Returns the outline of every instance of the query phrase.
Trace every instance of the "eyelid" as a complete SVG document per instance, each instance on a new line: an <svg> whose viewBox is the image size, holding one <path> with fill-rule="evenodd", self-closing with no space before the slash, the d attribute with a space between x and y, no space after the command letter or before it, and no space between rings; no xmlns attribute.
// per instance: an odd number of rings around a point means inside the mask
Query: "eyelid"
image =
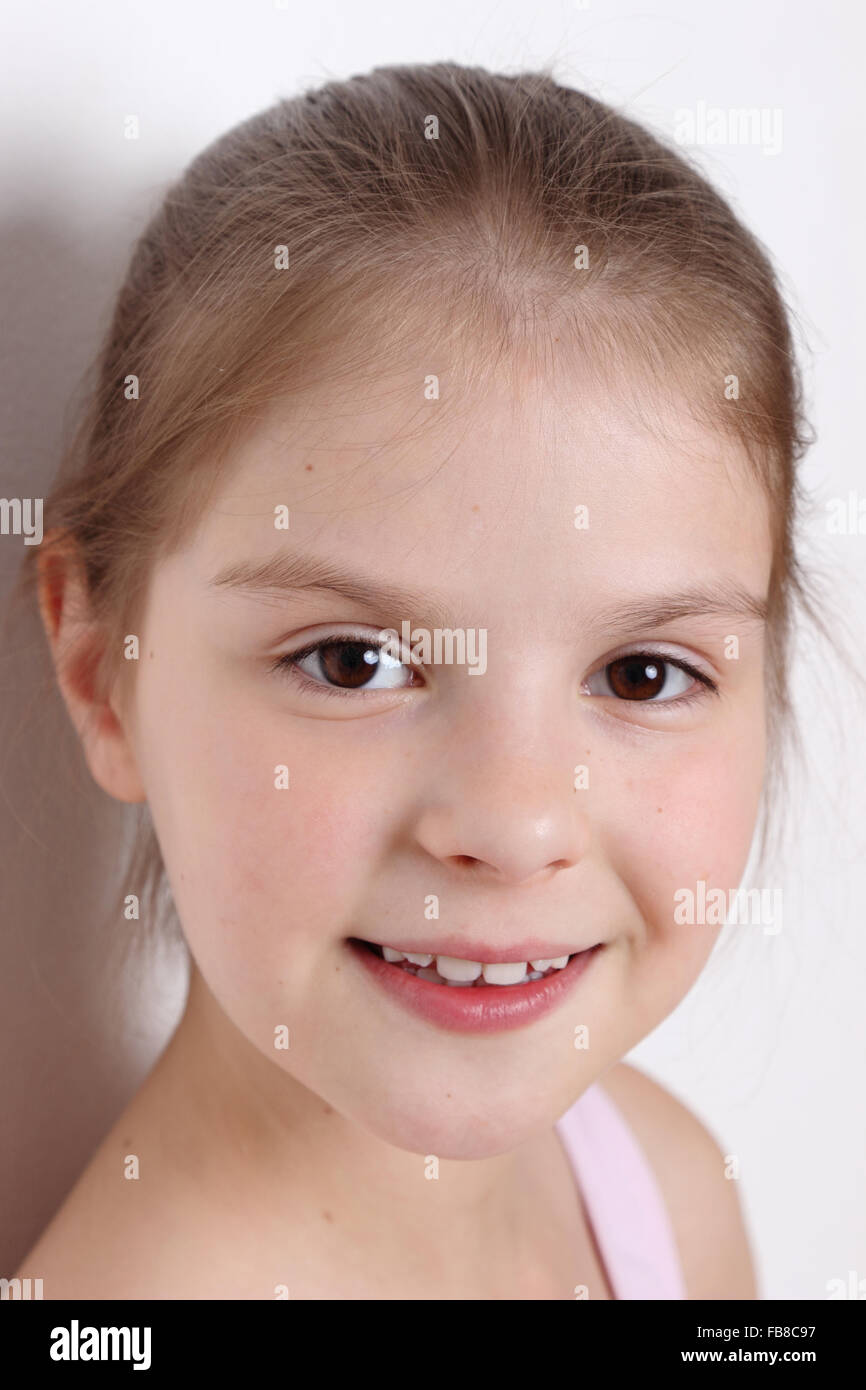
<svg viewBox="0 0 866 1390"><path fill-rule="evenodd" d="M589 679L598 672L617 661L637 656L655 657L681 667L714 688L721 675L712 666L708 672L699 664L699 660L690 653L684 656L681 651L669 649L675 644L658 644L651 641L645 643L637 642L615 649L594 666L585 679Z"/></svg>
<svg viewBox="0 0 866 1390"><path fill-rule="evenodd" d="M322 646L336 645L340 642L362 642L367 646L395 646L395 642L386 642L381 632L393 632L393 628L376 627L365 631L360 627L355 628L349 627L349 631L339 633L335 628L321 626L321 637L308 638L303 646L294 646L285 652L280 652L273 660L281 660L288 656L298 659L318 650ZM411 652L398 638L397 645L401 654L400 658L405 666L411 666L416 671L421 669L409 659Z"/></svg>
<svg viewBox="0 0 866 1390"><path fill-rule="evenodd" d="M302 646L281 650L277 655L300 657L324 645L340 642L361 642L372 646L386 646L385 639L380 635L385 632L392 633L394 629L361 624L356 626L347 622L345 631L336 629L339 625L318 624L296 635L295 640L305 639ZM401 650L409 654L409 649L398 643ZM288 640L284 637L279 645Z"/></svg>
<svg viewBox="0 0 866 1390"><path fill-rule="evenodd" d="M386 645L381 633L395 634L397 629L391 628L346 624L347 631L337 631L334 625L319 624L298 636L308 636L303 646L279 652L279 656L301 657L329 642L369 642L370 646ZM591 675L615 661L631 656L643 655L654 656L694 667L697 672L712 679L708 672L703 672L691 655L683 657L679 652L668 649L675 644L661 644L650 641L646 643L637 642L626 644L609 653L592 668ZM399 643L401 651L405 652L407 658L411 656L411 649ZM309 636L309 631L322 635ZM406 664L411 665L411 661L407 659Z"/></svg>

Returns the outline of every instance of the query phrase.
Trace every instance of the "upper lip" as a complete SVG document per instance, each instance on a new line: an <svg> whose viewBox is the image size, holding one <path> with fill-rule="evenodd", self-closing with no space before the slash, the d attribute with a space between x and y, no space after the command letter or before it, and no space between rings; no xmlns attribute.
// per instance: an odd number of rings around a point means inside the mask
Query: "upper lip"
<svg viewBox="0 0 866 1390"><path fill-rule="evenodd" d="M516 963L561 958L589 949L597 943L593 942L580 946L572 944L559 945L537 939L530 939L508 946L485 942L470 941L465 938L452 936L441 939L434 945L430 938L418 939L409 943L392 940L376 941L370 937L363 937L358 939L382 946L386 945L407 954L429 954L479 962L483 964L504 963Z"/></svg>

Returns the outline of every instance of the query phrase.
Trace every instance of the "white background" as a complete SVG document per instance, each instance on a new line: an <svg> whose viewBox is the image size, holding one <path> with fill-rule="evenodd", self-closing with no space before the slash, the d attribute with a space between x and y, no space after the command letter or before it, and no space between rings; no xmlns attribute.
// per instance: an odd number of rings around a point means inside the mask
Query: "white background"
<svg viewBox="0 0 866 1390"><path fill-rule="evenodd" d="M807 555L829 578L827 618L860 652L866 637L866 535L829 536L822 518L825 498L866 495L860 404L863 398L863 38L857 6L841 4L668 1L641 8L617 0L571 3L379 3L375 7L324 0L308 5L218 0L91 0L85 5L5 3L1 107L3 201L0 266L7 302L0 382L3 434L2 496L40 496L53 477L67 403L96 345L133 240L167 184L210 139L247 116L303 87L388 64L452 59L510 72L551 63L559 80L583 88L670 134L679 108L756 107L782 111L782 148L772 155L755 146L715 145L700 152L710 177L771 252L801 329L811 419L819 435L803 474L816 502ZM791 836L783 862L761 883L784 890L784 926L776 936L746 927L720 952L685 1003L631 1057L693 1108L740 1164L740 1186L764 1297L823 1299L832 1279L866 1279L866 956L863 701L851 690L849 665L806 643L794 681L809 761L790 798ZM88 786L75 750L56 756L62 737L40 726L51 762L37 761L26 675L33 633L4 652L1 683L8 699L2 758L3 933L0 1014L8 1020L0 1107L18 1137L0 1155L0 1273L10 1274L165 1041L177 1011L181 986L170 960L143 985L137 972L122 986L106 964L94 885L110 867L103 830L111 809ZM20 555L4 536L0 550L4 588ZM140 121L140 140L123 139L123 120L133 113ZM67 864L45 855L64 844Z"/></svg>

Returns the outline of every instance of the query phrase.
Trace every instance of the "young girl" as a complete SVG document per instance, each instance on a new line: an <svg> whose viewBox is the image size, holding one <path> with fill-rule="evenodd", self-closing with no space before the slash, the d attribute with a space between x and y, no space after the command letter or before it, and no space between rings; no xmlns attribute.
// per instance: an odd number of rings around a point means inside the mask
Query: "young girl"
<svg viewBox="0 0 866 1390"><path fill-rule="evenodd" d="M145 803L191 961L187 1008L168 1046L17 1273L42 1278L45 1298L436 1299L727 1299L756 1297L748 1245L723 1147L681 1103L621 1058L676 1008L706 963L719 932L717 920L683 922L682 895L736 890L744 872L787 706L788 638L794 601L803 596L793 545L803 421L787 316L766 254L683 156L610 108L539 73L512 77L441 64L381 69L278 104L218 139L180 178L136 247L99 362L97 386L48 510L38 561L38 598L61 689L96 783L120 802ZM120 886L152 922L157 883L138 859Z"/></svg>

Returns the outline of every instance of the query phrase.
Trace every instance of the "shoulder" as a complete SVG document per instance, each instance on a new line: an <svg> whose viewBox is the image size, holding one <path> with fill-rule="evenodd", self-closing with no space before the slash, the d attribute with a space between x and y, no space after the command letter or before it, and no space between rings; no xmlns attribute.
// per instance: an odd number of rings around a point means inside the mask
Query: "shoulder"
<svg viewBox="0 0 866 1390"><path fill-rule="evenodd" d="M117 1163L106 1160L105 1148L99 1148L18 1266L15 1278L38 1277L44 1282L44 1299L105 1299L149 1296L127 1281L126 1269L143 1266L141 1232L145 1224L132 1208L139 1204L138 1185L126 1184L129 1193L122 1191L117 1180ZM120 1195L129 1199L126 1206Z"/></svg>
<svg viewBox="0 0 866 1390"><path fill-rule="evenodd" d="M173 1287L178 1246L187 1238L196 1207L195 1191L178 1191L159 1131L141 1114L141 1089L107 1134L17 1269L15 1277L41 1277L46 1300L153 1298L153 1288ZM130 1166L130 1159L142 1156L143 1177Z"/></svg>
<svg viewBox="0 0 866 1390"><path fill-rule="evenodd" d="M670 1092L629 1063L618 1063L599 1082L621 1112L646 1155L668 1209L681 1260L688 1299L756 1299L755 1277L735 1179L727 1178L725 1154L716 1139L694 1114Z"/></svg>

